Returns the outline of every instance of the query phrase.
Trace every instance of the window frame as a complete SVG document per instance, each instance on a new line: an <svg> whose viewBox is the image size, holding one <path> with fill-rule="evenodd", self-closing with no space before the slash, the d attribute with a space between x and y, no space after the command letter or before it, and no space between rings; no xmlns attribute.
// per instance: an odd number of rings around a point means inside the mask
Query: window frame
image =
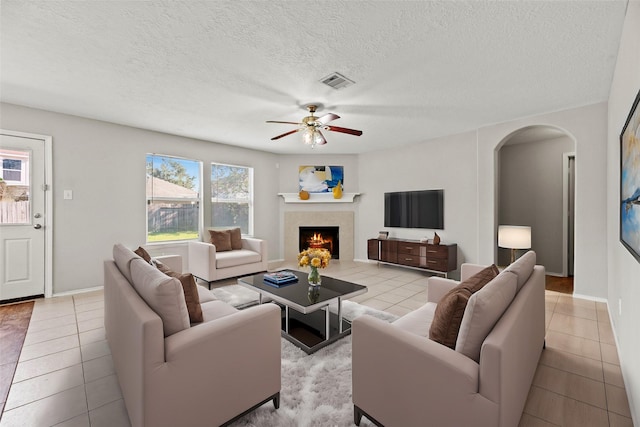
<svg viewBox="0 0 640 427"><path fill-rule="evenodd" d="M195 241L199 240L203 227L203 173L203 161L196 159L172 155L156 153L145 153L145 244L152 245L173 244L183 242ZM184 197L157 197L147 194L146 187L146 183L149 176L148 169L148 161L149 157L172 159L180 161L187 161L197 163L198 167L198 184L196 187L197 197L192 198ZM197 233L195 237L191 239L159 240L161 241L149 240L149 205L155 201L181 203L187 202L196 203L198 208Z"/></svg>
<svg viewBox="0 0 640 427"><path fill-rule="evenodd" d="M26 151L22 155L21 152L10 150L3 150L0 151L0 160L2 163L0 166L2 174L0 176L7 185L29 186L29 171L30 153ZM18 169L4 169L4 160L16 160L21 162L20 175L20 180L11 180L4 178L4 171L18 171Z"/></svg>

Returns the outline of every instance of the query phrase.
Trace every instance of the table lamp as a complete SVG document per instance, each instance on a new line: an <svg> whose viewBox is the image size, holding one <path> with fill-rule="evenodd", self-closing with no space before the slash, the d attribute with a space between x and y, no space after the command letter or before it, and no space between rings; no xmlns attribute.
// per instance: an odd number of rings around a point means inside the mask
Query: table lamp
<svg viewBox="0 0 640 427"><path fill-rule="evenodd" d="M498 229L498 246L511 249L511 263L515 262L515 253L516 249L531 249L531 227L525 226L501 225Z"/></svg>

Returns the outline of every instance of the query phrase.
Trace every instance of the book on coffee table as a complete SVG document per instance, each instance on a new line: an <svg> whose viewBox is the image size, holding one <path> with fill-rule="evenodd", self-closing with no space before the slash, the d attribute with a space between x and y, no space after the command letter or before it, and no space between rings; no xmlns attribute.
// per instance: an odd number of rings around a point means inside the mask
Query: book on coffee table
<svg viewBox="0 0 640 427"><path fill-rule="evenodd" d="M297 282L298 278L295 274L289 271L277 271L279 272L265 273L264 276L264 281L269 284L282 285Z"/></svg>

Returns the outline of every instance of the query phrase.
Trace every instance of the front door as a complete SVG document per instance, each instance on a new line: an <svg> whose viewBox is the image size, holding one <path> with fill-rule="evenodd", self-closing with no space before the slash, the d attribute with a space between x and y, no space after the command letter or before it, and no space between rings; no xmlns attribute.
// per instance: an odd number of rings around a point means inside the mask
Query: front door
<svg viewBox="0 0 640 427"><path fill-rule="evenodd" d="M1 164L0 179L0 301L10 300L44 294L45 272L45 235L44 231L46 224L45 199L45 149L43 140L1 134L0 139L0 158Z"/></svg>

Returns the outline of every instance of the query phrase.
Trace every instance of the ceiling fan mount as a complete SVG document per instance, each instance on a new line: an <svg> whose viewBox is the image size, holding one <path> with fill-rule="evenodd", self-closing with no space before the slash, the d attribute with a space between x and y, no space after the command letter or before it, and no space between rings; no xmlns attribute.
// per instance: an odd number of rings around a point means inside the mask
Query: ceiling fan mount
<svg viewBox="0 0 640 427"><path fill-rule="evenodd" d="M314 115L318 108L318 104L309 104L304 107L308 110L310 115L305 117L298 123L294 122L276 121L267 121L267 123L293 124L299 126L299 128L271 138L271 140L276 140L297 132L303 131L303 142L313 148L317 145L325 145L327 142L321 130L325 130L343 133L358 136L362 135L362 131L328 125L328 123L341 117L332 113L328 113L320 117Z"/></svg>

